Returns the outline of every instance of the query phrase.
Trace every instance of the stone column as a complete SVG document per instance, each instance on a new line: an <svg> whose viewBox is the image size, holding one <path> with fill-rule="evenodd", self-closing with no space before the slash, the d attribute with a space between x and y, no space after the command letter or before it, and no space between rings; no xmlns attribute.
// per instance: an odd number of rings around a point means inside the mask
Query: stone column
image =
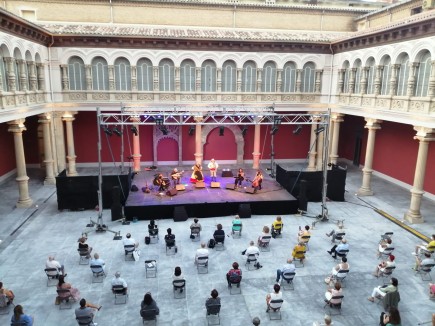
<svg viewBox="0 0 435 326"><path fill-rule="evenodd" d="M197 67L195 68L196 76L196 92L201 92L201 67Z"/></svg>
<svg viewBox="0 0 435 326"><path fill-rule="evenodd" d="M15 62L15 59L11 57L5 57L4 59L6 63L7 79L8 86L8 90L12 92L16 91L16 78L14 66Z"/></svg>
<svg viewBox="0 0 435 326"><path fill-rule="evenodd" d="M321 75L323 71L324 70L319 69L317 70L315 70L315 93L320 93L321 91Z"/></svg>
<svg viewBox="0 0 435 326"><path fill-rule="evenodd" d="M317 124L313 123L311 126L310 146L308 154L308 162L307 171L316 171L316 154L317 156L316 146L317 136L315 132L313 131L317 129Z"/></svg>
<svg viewBox="0 0 435 326"><path fill-rule="evenodd" d="M361 82L360 81L361 85L360 94L364 95L365 94L367 93L367 87L368 81L367 76L369 68L370 67L362 67L362 71Z"/></svg>
<svg viewBox="0 0 435 326"><path fill-rule="evenodd" d="M435 61L431 61L431 72L429 80L428 89L428 96L430 97L434 97L435 95Z"/></svg>
<svg viewBox="0 0 435 326"><path fill-rule="evenodd" d="M420 212L421 202L422 197L424 193L424 188L423 190L426 169L427 157L428 152L429 142L435 140L435 129L428 128L416 126L414 128L417 132L415 137L413 138L419 141L419 145L416 164L414 178L413 186L411 190L411 197L410 208L404 216L406 220L412 223L423 223L424 221L423 217Z"/></svg>
<svg viewBox="0 0 435 326"><path fill-rule="evenodd" d="M180 77L180 67L175 67L174 70L174 84L175 90L176 92L180 92L181 88Z"/></svg>
<svg viewBox="0 0 435 326"><path fill-rule="evenodd" d="M38 89L41 91L45 91L46 87L45 86L45 81L44 68L44 64L42 63L37 63L37 71Z"/></svg>
<svg viewBox="0 0 435 326"><path fill-rule="evenodd" d="M257 85L256 89L257 93L263 92L262 91L262 75L263 69L261 68L257 68Z"/></svg>
<svg viewBox="0 0 435 326"><path fill-rule="evenodd" d="M384 66L383 65L380 65L376 66L376 73L374 81L374 94L375 96L380 95L381 91L381 77L383 73Z"/></svg>
<svg viewBox="0 0 435 326"><path fill-rule="evenodd" d="M17 62L19 66L19 79L20 87L21 91L25 91L24 92L28 90L28 82L26 73L26 69L25 64L26 66L26 61L21 59L20 58Z"/></svg>
<svg viewBox="0 0 435 326"><path fill-rule="evenodd" d="M62 120L62 116L63 112L52 112L53 121L52 119L54 137L52 138L55 149L55 163L57 166L57 170L59 173L66 169L66 163L65 159L66 155L65 151L64 132L64 128Z"/></svg>
<svg viewBox="0 0 435 326"><path fill-rule="evenodd" d="M72 123L75 119L74 116L75 112L65 112L63 116L62 115L62 120L65 121L66 128L67 150L67 154L68 168L67 172L68 176L73 176L78 175L77 171L76 170L76 159L74 143L73 131L73 127Z"/></svg>
<svg viewBox="0 0 435 326"><path fill-rule="evenodd" d="M324 137L325 131L324 131L317 134L317 146L316 165L316 170L318 171L322 171L323 169L323 155L324 147L323 149ZM317 128L321 128L322 126L319 124L318 123Z"/></svg>
<svg viewBox="0 0 435 326"><path fill-rule="evenodd" d="M24 123L24 119L14 120L15 121L8 122L9 126L8 131L13 133L14 137L15 153L17 173L16 182L17 180L19 191L19 198L16 207L21 208L30 208L33 202L29 195L28 182L29 178L27 175L24 149L22 136L22 132L26 130Z"/></svg>
<svg viewBox="0 0 435 326"><path fill-rule="evenodd" d="M221 68L217 68L217 93L221 93L222 91L222 70Z"/></svg>
<svg viewBox="0 0 435 326"><path fill-rule="evenodd" d="M44 162L45 166L46 174L44 182L44 185L52 185L56 184L54 172L54 162L52 153L51 138L50 128L51 118L50 114L43 114L39 116L38 122L42 125L43 136L44 152Z"/></svg>
<svg viewBox="0 0 435 326"><path fill-rule="evenodd" d="M200 164L202 164L203 157L202 148L202 142L201 138L202 132L202 126L200 122L202 122L203 118L202 116L196 116L195 119L196 123L195 130L195 152L194 157L195 155L195 163Z"/></svg>
<svg viewBox="0 0 435 326"><path fill-rule="evenodd" d="M353 94L355 90L356 72L357 69L356 68L352 68L350 69L349 84L348 93L351 94Z"/></svg>
<svg viewBox="0 0 435 326"><path fill-rule="evenodd" d="M259 169L260 165L260 154L261 156L260 147L261 129L261 125L259 124L255 124L254 135L254 139L253 154L252 152L253 158L253 164L252 168L255 169Z"/></svg>
<svg viewBox="0 0 435 326"><path fill-rule="evenodd" d="M29 82L29 90L32 91L36 91L37 89L37 80L36 67L35 62L31 61L29 61L28 64Z"/></svg>
<svg viewBox="0 0 435 326"><path fill-rule="evenodd" d="M338 85L337 89L338 95L342 94L343 93L344 79L345 69L339 69L338 72Z"/></svg>
<svg viewBox="0 0 435 326"><path fill-rule="evenodd" d="M93 86L92 79L92 65L85 65L85 72L86 86L86 90L88 91L92 91Z"/></svg>
<svg viewBox="0 0 435 326"><path fill-rule="evenodd" d="M154 91L159 91L159 67L157 66L153 66L153 87ZM176 70L175 71L176 73Z"/></svg>
<svg viewBox="0 0 435 326"><path fill-rule="evenodd" d="M110 91L114 91L116 89L115 85L114 72L114 67L113 65L109 65L108 68L109 89Z"/></svg>
<svg viewBox="0 0 435 326"><path fill-rule="evenodd" d="M282 92L282 73L283 69L276 69L277 73L276 90L278 92Z"/></svg>
<svg viewBox="0 0 435 326"><path fill-rule="evenodd" d="M133 155L132 153L133 159L133 171L136 172L140 172L141 170L140 163L141 163L140 142L139 124L134 124L133 127L135 127L137 131L137 135L133 134ZM131 120L135 122L139 122L141 118L131 118Z"/></svg>
<svg viewBox="0 0 435 326"><path fill-rule="evenodd" d="M376 130L381 129L380 124L383 121L369 118L366 118L365 121L367 122L365 126L368 130L368 136L366 150L365 161L363 170L363 176L362 185L359 189L357 193L360 196L369 196L374 194L371 188L371 178L373 170L372 169L373 157L375 144L375 140Z"/></svg>
<svg viewBox="0 0 435 326"><path fill-rule="evenodd" d="M340 127L340 123L343 122L343 117L344 115L336 113L331 114L331 121L333 124L333 129L330 154L330 163L335 164L337 164L338 154L339 135Z"/></svg>
<svg viewBox="0 0 435 326"><path fill-rule="evenodd" d="M407 83L407 90L406 95L410 97L415 95L414 94L416 80L415 76L417 67L419 66L419 63L418 62L414 62L410 64L410 70Z"/></svg>
<svg viewBox="0 0 435 326"><path fill-rule="evenodd" d="M241 89L242 83L242 79L243 69L241 68L237 68L237 92L241 92L242 88Z"/></svg>
<svg viewBox="0 0 435 326"><path fill-rule="evenodd" d="M131 66L131 90L133 91L137 91L137 71L136 66Z"/></svg>
<svg viewBox="0 0 435 326"><path fill-rule="evenodd" d="M398 64L394 64L392 66L391 64L391 69L390 88L390 94L388 95L392 96L396 95L397 87L397 74L398 68L401 66Z"/></svg>
<svg viewBox="0 0 435 326"><path fill-rule="evenodd" d="M300 69L297 69L296 72L296 86L295 91L296 93L300 93L301 91L301 85L302 81L301 79L302 71L304 70Z"/></svg>
<svg viewBox="0 0 435 326"><path fill-rule="evenodd" d="M71 88L69 87L68 70L68 65L61 65L60 68L61 68L61 72L62 88L63 91L67 91Z"/></svg>

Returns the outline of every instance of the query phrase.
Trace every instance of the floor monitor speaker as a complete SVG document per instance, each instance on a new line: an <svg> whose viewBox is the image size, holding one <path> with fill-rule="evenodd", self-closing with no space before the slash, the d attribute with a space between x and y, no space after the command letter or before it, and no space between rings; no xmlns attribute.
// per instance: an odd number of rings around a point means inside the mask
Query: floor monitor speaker
<svg viewBox="0 0 435 326"><path fill-rule="evenodd" d="M174 209L174 216L173 218L175 222L177 222L186 221L188 218L187 212L185 208L185 206L175 206Z"/></svg>
<svg viewBox="0 0 435 326"><path fill-rule="evenodd" d="M256 188L248 187L245 189L246 193L254 194L258 192L257 191Z"/></svg>
<svg viewBox="0 0 435 326"><path fill-rule="evenodd" d="M251 218L251 209L250 204L240 204L239 206L239 210L238 214L240 218Z"/></svg>
<svg viewBox="0 0 435 326"><path fill-rule="evenodd" d="M181 191L185 190L185 186L182 184L177 184L176 186L176 190Z"/></svg>
<svg viewBox="0 0 435 326"><path fill-rule="evenodd" d="M236 190L234 189L236 189L236 185L234 184L226 184L226 189Z"/></svg>
<svg viewBox="0 0 435 326"><path fill-rule="evenodd" d="M211 188L220 188L220 182L211 182Z"/></svg>
<svg viewBox="0 0 435 326"><path fill-rule="evenodd" d="M178 190L175 188L171 189L170 189L165 193L169 196L173 196L177 195Z"/></svg>
<svg viewBox="0 0 435 326"><path fill-rule="evenodd" d="M205 182L201 181L197 181L199 182L196 182L195 187L196 188L205 188Z"/></svg>

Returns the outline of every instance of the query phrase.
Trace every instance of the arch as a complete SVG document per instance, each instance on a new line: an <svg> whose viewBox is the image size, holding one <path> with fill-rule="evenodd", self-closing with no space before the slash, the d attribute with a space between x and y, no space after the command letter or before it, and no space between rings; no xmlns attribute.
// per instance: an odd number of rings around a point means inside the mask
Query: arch
<svg viewBox="0 0 435 326"><path fill-rule="evenodd" d="M237 164L239 165L243 164L244 150L244 139L241 131L239 127L234 125L229 125L224 127L227 128L232 131L235 137L235 140L237 148ZM218 126L206 125L202 127L201 134L201 141L202 149L204 149L204 146L206 142L208 136L212 130L214 130Z"/></svg>

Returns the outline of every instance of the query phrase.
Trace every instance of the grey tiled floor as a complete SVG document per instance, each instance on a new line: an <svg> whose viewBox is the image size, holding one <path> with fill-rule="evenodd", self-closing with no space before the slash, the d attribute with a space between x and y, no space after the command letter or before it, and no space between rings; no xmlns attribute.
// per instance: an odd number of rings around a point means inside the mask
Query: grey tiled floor
<svg viewBox="0 0 435 326"><path fill-rule="evenodd" d="M368 301L371 290L382 282L371 275L377 263L376 250L380 233L393 230L397 268L394 273L398 280L402 300L399 307L402 317L402 325L415 325L419 322L430 320L430 314L435 311L435 302L428 299L428 284L412 273L413 257L410 253L419 239L375 212L370 204L401 220L409 204L409 191L374 177L373 182L374 196L359 199L354 195L361 183L361 172L350 167L346 188L346 202L328 202L330 222L318 222L313 233L305 267L297 269L294 291L285 291L282 312L282 321L270 321L265 311L265 295L272 290L276 269L283 265L295 243L298 226L312 223L313 219L306 216L284 216L285 228L281 239L272 240L270 252L261 253L260 260L264 268L248 272L240 252L247 247L249 240L257 238L264 224L270 225L275 216L254 216L243 221L243 235L241 239L227 238L224 251L213 251L210 255L209 274L198 275L193 262L194 253L199 243L190 241L188 227L191 221L174 223L170 218L158 221L161 234L168 226L174 230L179 248L178 255L166 257L163 239L157 244L145 246L143 242L148 222L142 221L125 226L117 222L109 222L110 212L104 211L104 218L109 227L124 235L129 231L141 244L142 254L139 262L124 261L122 242L114 241L111 233L90 233L88 242L106 263L107 277L103 283L91 283L90 266L78 265L77 241L90 217L97 217L94 211L74 212L58 212L54 187L43 187L39 171L29 171L32 181L30 190L36 206L29 209L12 209L17 190L13 179L0 186L2 194L0 200L1 221L0 239L4 240L0 247L0 280L16 294L15 304L22 304L27 312L35 317L35 325L76 325L73 310L61 310L54 305L55 287L46 287L46 277L43 270L46 257L52 253L65 265L68 275L67 280L80 290L83 297L95 303L103 305L95 320L100 325L142 325L139 313L140 303L146 291L152 292L160 308L159 325L206 325L204 303L213 287L218 290L222 299L221 325L250 325L249 320L255 316L260 316L263 325L284 325L307 326L324 315L323 298L326 286L323 280L335 264L326 252L331 247L325 232L334 227L334 220L345 219L345 229L351 248L349 259L351 270L345 289L342 315L333 317L334 325L377 325L381 307ZM120 271L129 284L130 295L127 305L115 305L110 283L115 271ZM241 263L243 272L242 295L230 295L226 285L225 274L234 260ZM174 266L181 266L187 280L186 299L174 299L171 285ZM414 227L428 236L435 232L435 203L424 199L422 211L427 222ZM217 223L222 223L226 232L230 231L231 217L201 219L203 227L202 241L210 238ZM158 278L145 278L144 260L149 258L158 260ZM319 203L310 203L308 211L316 215L320 210ZM0 325L7 325L12 313L0 316Z"/></svg>

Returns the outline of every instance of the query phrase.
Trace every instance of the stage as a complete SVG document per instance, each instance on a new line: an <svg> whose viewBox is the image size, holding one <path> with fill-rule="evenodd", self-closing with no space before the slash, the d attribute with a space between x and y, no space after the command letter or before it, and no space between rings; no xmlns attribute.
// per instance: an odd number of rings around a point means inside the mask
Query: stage
<svg viewBox="0 0 435 326"><path fill-rule="evenodd" d="M143 171L135 175L131 183L140 189L136 192L130 191L124 207L124 214L129 221L135 218L142 220L169 218L174 218L174 210L186 212L188 217L210 217L234 215L241 213L246 216L247 210L256 215L280 215L297 213L298 201L263 170L264 178L261 190L253 194L246 191L252 189L251 182L243 181L242 187L235 190L226 189L226 184L234 184L234 177L222 177L222 170L218 171L217 182L220 182L220 188L210 188L211 181L207 171L204 171L205 182L206 188L197 188L190 181L191 169L185 168L186 172L182 177L181 182L186 188L182 191L177 191L176 195L171 196L164 192L158 192L157 186L153 186L152 182L156 173L162 173L165 177L169 176L168 171L155 170L149 171ZM251 169L245 169L245 175L253 179L255 171ZM150 186L150 193L143 193L141 187ZM237 168L232 168L232 173L236 175ZM239 212L241 204L243 212Z"/></svg>

